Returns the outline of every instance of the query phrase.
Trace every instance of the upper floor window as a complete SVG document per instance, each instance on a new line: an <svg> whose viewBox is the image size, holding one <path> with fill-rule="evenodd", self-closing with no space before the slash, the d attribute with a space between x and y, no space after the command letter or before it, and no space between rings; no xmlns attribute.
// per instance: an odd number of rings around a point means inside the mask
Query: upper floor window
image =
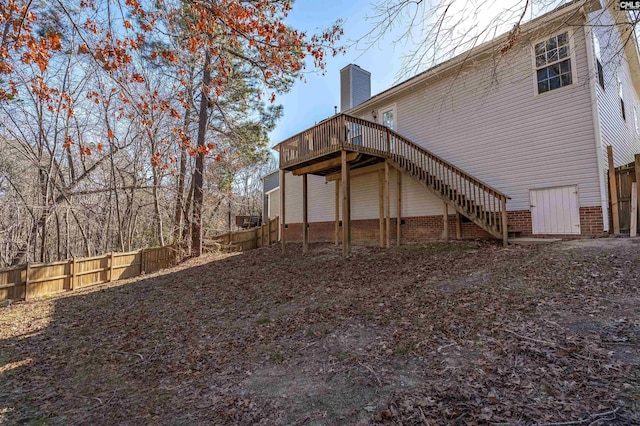
<svg viewBox="0 0 640 426"><path fill-rule="evenodd" d="M537 83L537 92L539 94L570 85L573 83L572 60L572 51L568 30L546 40L538 42L534 45L535 55L535 63Z"/></svg>
<svg viewBox="0 0 640 426"><path fill-rule="evenodd" d="M623 90L622 82L619 75L617 76L618 90L618 91L621 109L621 113L623 120L627 121L626 120L625 106Z"/></svg>
<svg viewBox="0 0 640 426"><path fill-rule="evenodd" d="M382 124L387 127L393 130L395 129L395 124L394 109L392 108L387 110L382 113Z"/></svg>
<svg viewBox="0 0 640 426"><path fill-rule="evenodd" d="M598 81L603 90L605 87L604 76L602 64L601 53L600 45L599 40L595 32L592 32L593 41L596 64L597 77Z"/></svg>

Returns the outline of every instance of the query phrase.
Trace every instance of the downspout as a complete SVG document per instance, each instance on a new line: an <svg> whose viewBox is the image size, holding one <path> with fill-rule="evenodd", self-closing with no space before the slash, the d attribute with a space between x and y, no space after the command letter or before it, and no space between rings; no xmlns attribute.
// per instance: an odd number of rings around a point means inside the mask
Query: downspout
<svg viewBox="0 0 640 426"><path fill-rule="evenodd" d="M604 163L604 151L602 143L602 135L598 99L596 89L594 59L591 30L588 14L582 6L580 10L585 17L585 24L583 28L585 36L585 41L587 53L588 71L588 82L590 89L590 95L592 111L592 117L594 128L596 153L601 199L601 203L603 222L603 230L609 233L609 206L607 184L605 177L606 171Z"/></svg>

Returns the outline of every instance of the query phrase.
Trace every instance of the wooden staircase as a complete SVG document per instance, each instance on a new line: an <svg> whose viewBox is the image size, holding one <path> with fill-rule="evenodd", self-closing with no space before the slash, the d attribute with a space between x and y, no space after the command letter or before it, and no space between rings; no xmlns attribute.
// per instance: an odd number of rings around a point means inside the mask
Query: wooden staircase
<svg viewBox="0 0 640 426"><path fill-rule="evenodd" d="M307 130L284 141L278 145L280 155L281 169L294 169L296 165L307 164L315 159L343 150L358 152L369 155L384 158L398 170L408 175L427 188L451 207L496 238L502 239L506 246L509 235L506 207L508 196L383 125L344 114L339 114Z"/></svg>

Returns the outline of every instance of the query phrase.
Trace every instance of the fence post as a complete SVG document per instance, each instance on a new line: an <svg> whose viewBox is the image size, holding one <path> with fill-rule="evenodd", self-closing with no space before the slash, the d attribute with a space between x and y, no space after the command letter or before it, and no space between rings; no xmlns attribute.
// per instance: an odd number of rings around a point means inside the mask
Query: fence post
<svg viewBox="0 0 640 426"><path fill-rule="evenodd" d="M145 262L146 262L145 253L145 249L141 249L140 269L140 274L142 274L146 271L146 267Z"/></svg>
<svg viewBox="0 0 640 426"><path fill-rule="evenodd" d="M70 290L74 291L75 287L77 267L76 263L76 259L75 255L72 259L71 264L72 272L71 270L71 275Z"/></svg>
<svg viewBox="0 0 640 426"><path fill-rule="evenodd" d="M506 206L506 197L502 196L501 199L501 212L502 232L503 246L506 247L508 246L508 220Z"/></svg>
<svg viewBox="0 0 640 426"><path fill-rule="evenodd" d="M257 226L254 230L253 235L254 233L254 239L255 249L256 249L260 247L258 239L259 239L258 232L258 231L262 229L258 227Z"/></svg>
<svg viewBox="0 0 640 426"><path fill-rule="evenodd" d="M271 219L268 219L267 222L267 245L270 246L271 244Z"/></svg>
<svg viewBox="0 0 640 426"><path fill-rule="evenodd" d="M640 211L640 154L635 154L634 159L634 166L636 181L636 198L638 205L637 210ZM637 224L640 223L638 220Z"/></svg>
<svg viewBox="0 0 640 426"><path fill-rule="evenodd" d="M618 202L617 185L614 161L613 152L613 148L610 144L608 147L607 145L608 165L609 188L610 194L610 201L613 230L613 235L620 235L619 207Z"/></svg>
<svg viewBox="0 0 640 426"><path fill-rule="evenodd" d="M637 189L638 183L634 181L631 185L632 194L631 195L631 207L630 230L630 237L637 237L637 216L638 208Z"/></svg>
<svg viewBox="0 0 640 426"><path fill-rule="evenodd" d="M111 253L110 251L109 270L109 282L112 282L113 280L114 261L114 255L113 250Z"/></svg>
<svg viewBox="0 0 640 426"><path fill-rule="evenodd" d="M25 296L24 298L26 302L28 299L29 288L29 284L30 278L29 280L30 270L31 266L29 261L28 260L26 265L25 284Z"/></svg>
<svg viewBox="0 0 640 426"><path fill-rule="evenodd" d="M262 232L261 236L261 240L262 246L263 248L265 245L265 237L266 223L263 223L261 227L261 232Z"/></svg>
<svg viewBox="0 0 640 426"><path fill-rule="evenodd" d="M14 284L10 294L11 295L10 299L16 299L16 300L21 298L19 292L19 287L22 283L22 271L21 269L17 269L17 279L15 278L16 270L13 271L14 275L13 284Z"/></svg>

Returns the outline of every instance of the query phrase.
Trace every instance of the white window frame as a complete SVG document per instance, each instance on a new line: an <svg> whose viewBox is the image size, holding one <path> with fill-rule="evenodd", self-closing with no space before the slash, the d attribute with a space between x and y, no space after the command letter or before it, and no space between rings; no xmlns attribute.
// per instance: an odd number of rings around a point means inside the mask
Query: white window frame
<svg viewBox="0 0 640 426"><path fill-rule="evenodd" d="M574 38L574 29L567 27L563 29L536 39L531 45L531 53L532 59L534 95L534 97L546 95L550 93L556 93L573 88L577 85L578 81L577 75L576 56ZM536 64L536 59L535 44L546 41L563 33L567 33L569 44L570 53L568 59L570 59L571 69L572 83L566 86L540 93L538 91L537 71L542 68L538 68ZM567 59L565 58L551 64L559 63ZM548 63L544 68L550 66Z"/></svg>
<svg viewBox="0 0 640 426"><path fill-rule="evenodd" d="M596 75L595 76L596 84L600 86L602 90L605 90L604 69L602 63L600 42L595 30L591 30L592 37L592 41L594 50L595 70ZM602 75L602 79L600 79L601 73Z"/></svg>
<svg viewBox="0 0 640 426"><path fill-rule="evenodd" d="M267 205L267 217L270 221L271 219L271 198L273 193L280 190L280 187L278 186L264 193L268 198Z"/></svg>
<svg viewBox="0 0 640 426"><path fill-rule="evenodd" d="M621 116L624 122L627 120L627 114L625 101L624 94L624 90L622 80L620 76L620 72L619 71L616 75L617 82L618 88L618 94L619 102L621 110Z"/></svg>
<svg viewBox="0 0 640 426"><path fill-rule="evenodd" d="M384 114L390 111L394 112L393 113L393 130L397 132L397 111L396 104L394 103L379 109L379 123L384 125Z"/></svg>

